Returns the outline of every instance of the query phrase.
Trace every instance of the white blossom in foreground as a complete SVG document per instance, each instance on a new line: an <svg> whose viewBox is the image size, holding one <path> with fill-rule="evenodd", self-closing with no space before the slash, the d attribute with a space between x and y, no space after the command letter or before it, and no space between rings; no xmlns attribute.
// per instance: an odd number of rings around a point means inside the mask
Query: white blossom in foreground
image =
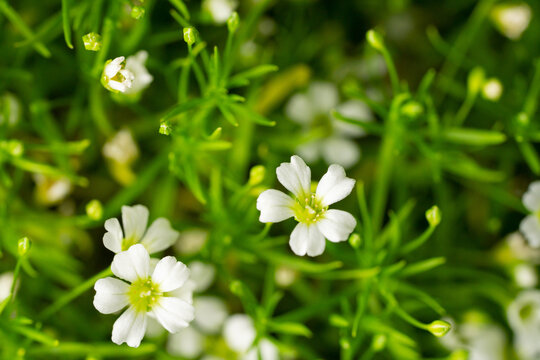
<svg viewBox="0 0 540 360"><path fill-rule="evenodd" d="M125 342L131 347L138 347L145 333L149 316L156 319L168 332L175 333L188 326L194 317L194 311L190 286L185 286L189 277L189 268L171 256L165 257L159 261L151 274L150 257L143 245L135 244L127 250L115 255L111 267L112 273L120 279L109 277L97 281L94 287L96 294L93 302L96 309L103 314L110 314L121 310L127 306L127 308L114 324L112 332L112 341L119 345Z"/></svg>
<svg viewBox="0 0 540 360"><path fill-rule="evenodd" d="M123 231L118 219L112 218L105 221L105 228L107 231L104 235L103 240L104 246L115 253L127 250L133 245L141 243L150 254L161 251L173 245L178 237L179 233L172 228L169 221L164 218L159 218L154 221L148 229L147 228L149 213L148 209L142 205L136 205L134 206L122 206L122 215Z"/></svg>
<svg viewBox="0 0 540 360"><path fill-rule="evenodd" d="M323 253L325 248L325 238L333 242L345 241L356 226L356 220L350 213L340 210L328 209L329 205L337 202L349 195L355 185L355 180L346 177L343 167L335 164L331 165L325 175L321 178L315 193L311 192L311 170L299 156L293 155L290 163L282 163L276 170L279 182L294 195L294 198L280 191L272 189L267 190L260 194L257 200L257 209L261 212L259 220L264 223L277 222L293 217L299 222L291 234L289 243L294 253L300 256L317 256Z"/></svg>
<svg viewBox="0 0 540 360"><path fill-rule="evenodd" d="M508 322L514 333L514 345L521 359L526 360L540 359L540 342L537 340L540 339L540 290L528 290L520 293L514 301L508 307L507 312Z"/></svg>
<svg viewBox="0 0 540 360"><path fill-rule="evenodd" d="M131 86L126 89L123 93L129 95L133 94L137 94L148 87L153 80L153 76L149 73L145 66L148 56L147 51L142 50L127 58L126 61L125 69L133 74L133 78Z"/></svg>
<svg viewBox="0 0 540 360"><path fill-rule="evenodd" d="M126 69L124 61L125 57L121 56L116 58L113 60L108 60L105 64L105 66L102 74L101 81L104 87L113 92L118 92L125 93L132 85L134 78L134 74L130 71Z"/></svg>
<svg viewBox="0 0 540 360"><path fill-rule="evenodd" d="M325 132L325 137L311 141L301 145L297 149L298 153L308 161L315 161L321 157L329 164L335 163L347 168L355 164L361 156L359 148L352 139L366 135L360 127L337 120L328 113L335 108L340 113L346 117L360 121L372 121L373 117L368 107L362 101L352 100L338 105L339 97L337 88L332 83L320 82L313 82L305 93L295 94L286 105L286 114L292 120L304 126L306 130L320 128Z"/></svg>
<svg viewBox="0 0 540 360"><path fill-rule="evenodd" d="M522 197L522 201L524 205L531 213L522 220L520 224L520 230L528 241L531 246L536 248L540 247L540 181L535 181L529 185L529 187Z"/></svg>
<svg viewBox="0 0 540 360"><path fill-rule="evenodd" d="M491 14L491 18L494 24L501 33L512 40L518 40L529 25L532 15L531 9L529 5L523 2L521 3L502 3L493 7Z"/></svg>
<svg viewBox="0 0 540 360"><path fill-rule="evenodd" d="M12 272L6 272L0 275L0 303L1 303L6 299L7 299L11 292L11 288L13 283L14 275Z"/></svg>
<svg viewBox="0 0 540 360"><path fill-rule="evenodd" d="M236 314L229 317L226 321L224 326L223 335L226 342L229 347L240 355L240 360L275 360L279 359L279 353L277 347L268 339L261 339L255 347L253 344L256 338L256 331L253 321L248 315L242 314Z"/></svg>

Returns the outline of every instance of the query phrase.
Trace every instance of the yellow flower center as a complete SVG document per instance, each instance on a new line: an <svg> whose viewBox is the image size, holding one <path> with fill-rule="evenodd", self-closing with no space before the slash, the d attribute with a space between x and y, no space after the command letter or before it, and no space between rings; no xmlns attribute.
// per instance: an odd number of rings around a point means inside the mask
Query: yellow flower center
<svg viewBox="0 0 540 360"><path fill-rule="evenodd" d="M128 291L128 295L130 303L138 312L149 312L163 294L160 290L158 285L152 282L151 278L146 278L144 279L139 279L132 283Z"/></svg>
<svg viewBox="0 0 540 360"><path fill-rule="evenodd" d="M122 241L121 250L124 251L128 250L131 246L137 244L138 240L136 237L132 237L128 238L124 238Z"/></svg>
<svg viewBox="0 0 540 360"><path fill-rule="evenodd" d="M299 198L297 198L293 210L295 214L295 219L302 223L309 224L314 223L320 220L328 208L328 207L322 205L320 201L317 198L315 194L307 194L309 195Z"/></svg>

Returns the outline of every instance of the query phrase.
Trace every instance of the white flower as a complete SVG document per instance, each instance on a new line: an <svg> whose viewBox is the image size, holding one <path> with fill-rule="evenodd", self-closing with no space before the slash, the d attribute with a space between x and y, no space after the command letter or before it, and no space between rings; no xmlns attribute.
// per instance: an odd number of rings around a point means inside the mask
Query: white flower
<svg viewBox="0 0 540 360"><path fill-rule="evenodd" d="M112 218L105 221L105 228L107 231L103 237L104 246L115 253L127 250L133 245L139 243L143 245L150 254L156 253L169 247L174 244L178 237L179 233L172 228L168 220L164 218L159 218L154 221L148 229L147 228L149 213L148 209L142 205L137 205L133 206L122 206L122 216L123 230L118 219Z"/></svg>
<svg viewBox="0 0 540 360"><path fill-rule="evenodd" d="M518 260L534 264L540 264L540 248L532 248L529 243L519 231L517 231L510 234L505 238L505 242L501 248L499 257L503 258L509 257L511 261ZM505 255L508 250L509 255Z"/></svg>
<svg viewBox="0 0 540 360"><path fill-rule="evenodd" d="M72 190L72 184L70 180L66 178L55 178L37 173L32 175L36 184L35 195L36 199L40 204L47 205L53 205L57 204L66 198L66 197Z"/></svg>
<svg viewBox="0 0 540 360"><path fill-rule="evenodd" d="M265 223L282 221L293 216L299 223L291 234L289 243L294 253L301 256L305 255L314 256L322 254L325 248L325 238L333 242L345 241L356 226L356 220L350 213L340 210L328 209L328 206L345 198L353 189L356 180L346 177L344 169L340 166L335 164L331 165L325 175L321 178L315 193L311 193L311 170L300 157L293 155L290 163L282 163L276 170L278 179L283 186L293 193L294 198L274 189L267 190L260 194L257 200L257 209L261 212L259 220Z"/></svg>
<svg viewBox="0 0 540 360"><path fill-rule="evenodd" d="M309 161L315 161L321 157L329 164L335 163L347 168L355 164L360 157L360 151L357 145L350 139L365 135L365 131L357 126L339 121L328 113L335 108L340 113L347 117L360 121L371 121L373 117L368 107L362 102L354 100L338 105L339 97L337 89L332 83L315 82L310 85L307 92L294 95L287 104L285 110L288 117L301 125L322 126L328 132L328 136L322 139L314 140L299 146L297 150L302 157Z"/></svg>
<svg viewBox="0 0 540 360"><path fill-rule="evenodd" d="M224 24L229 18L237 6L236 1L230 0L204 0L202 4L203 10L209 12L213 20L217 24Z"/></svg>
<svg viewBox="0 0 540 360"><path fill-rule="evenodd" d="M194 322L197 328L206 334L214 334L219 332L224 322L228 315L228 311L225 303L220 298L213 296L197 296L194 300L195 316L195 320Z"/></svg>
<svg viewBox="0 0 540 360"><path fill-rule="evenodd" d="M242 360L275 360L279 359L279 355L277 347L270 341L266 339L261 339L256 346L252 346L256 338L256 332L253 321L248 315L242 314L236 314L229 317L225 323L223 333L225 341L230 348L240 354ZM261 357L257 356L260 352Z"/></svg>
<svg viewBox="0 0 540 360"><path fill-rule="evenodd" d="M113 60L108 60L106 63L103 71L101 80L104 87L113 92L120 92L125 93L128 89L132 87L132 83L134 79L134 75L131 71L127 70L124 63L125 57L121 56L116 58Z"/></svg>
<svg viewBox="0 0 540 360"><path fill-rule="evenodd" d="M124 92L124 94L135 94L139 93L143 90L148 87L153 80L153 76L149 73L145 66L148 57L148 53L142 49L134 55L127 57L126 62L125 69L133 74L133 78L131 86L127 88Z"/></svg>
<svg viewBox="0 0 540 360"><path fill-rule="evenodd" d="M139 152L137 145L134 140L131 131L127 129L122 129L116 133L113 137L104 144L102 152L105 158L112 160L117 164L125 165L129 165L133 163L133 161L137 159Z"/></svg>
<svg viewBox="0 0 540 360"><path fill-rule="evenodd" d="M191 273L191 279L195 282L195 287L194 291L199 292L203 292L207 290L214 281L216 269L212 264L208 264L198 261L194 261L189 264L189 266Z"/></svg>
<svg viewBox="0 0 540 360"><path fill-rule="evenodd" d="M11 289L13 283L14 275L12 272L6 272L0 275L0 303L1 303L10 295Z"/></svg>
<svg viewBox="0 0 540 360"><path fill-rule="evenodd" d="M532 14L531 13L531 9L528 4L523 2L518 4L510 3L505 3L494 6L491 13L491 17L494 24L501 33L510 39L514 40L518 40L527 28L530 22Z"/></svg>
<svg viewBox="0 0 540 360"><path fill-rule="evenodd" d="M487 80L484 84L482 88L482 94L485 99L492 101L498 101L501 96L503 91L503 87L501 83L498 79L494 78L492 78Z"/></svg>
<svg viewBox="0 0 540 360"><path fill-rule="evenodd" d="M529 185L529 187L522 197L522 201L524 205L531 213L522 220L520 226L520 230L526 238L531 246L536 248L540 247L540 181L535 181Z"/></svg>
<svg viewBox="0 0 540 360"><path fill-rule="evenodd" d="M187 230L181 232L178 241L175 245L175 250L179 253L185 255L193 255L198 253L202 248L206 242L208 238L208 231L201 229L194 228Z"/></svg>
<svg viewBox="0 0 540 360"><path fill-rule="evenodd" d="M508 307L507 312L508 322L514 333L514 344L519 354L525 359L538 359L540 356L540 342L537 340L540 339L540 290L527 290L520 293L512 303Z"/></svg>
<svg viewBox="0 0 540 360"><path fill-rule="evenodd" d="M159 261L150 275L150 257L144 246L137 244L122 252L115 255L111 267L112 273L120 279L109 277L97 281L94 287L96 294L94 298L94 305L98 311L104 314L114 313L128 307L113 325L112 336L112 341L119 345L125 342L132 347L138 347L146 331L148 316L156 319L168 332L175 333L188 326L194 317L190 288L185 286L189 276L189 271L188 267L171 256L165 257Z"/></svg>
<svg viewBox="0 0 540 360"><path fill-rule="evenodd" d="M513 269L514 278L517 285L523 288L534 288L538 283L538 279L536 270L534 266L524 263L516 265Z"/></svg>

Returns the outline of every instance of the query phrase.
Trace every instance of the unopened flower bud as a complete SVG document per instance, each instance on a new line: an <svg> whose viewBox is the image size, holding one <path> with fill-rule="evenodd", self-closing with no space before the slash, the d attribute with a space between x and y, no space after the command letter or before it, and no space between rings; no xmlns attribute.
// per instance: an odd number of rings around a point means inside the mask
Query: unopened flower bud
<svg viewBox="0 0 540 360"><path fill-rule="evenodd" d="M503 87L501 83L498 79L494 78L492 78L487 80L484 84L482 88L482 96L486 99L494 102L498 101L501 96L503 91Z"/></svg>
<svg viewBox="0 0 540 360"><path fill-rule="evenodd" d="M167 121L162 121L159 128L159 133L163 135L170 135L170 134L172 130L169 122Z"/></svg>
<svg viewBox="0 0 540 360"><path fill-rule="evenodd" d="M98 51L102 48L101 36L95 32L91 32L83 36L82 37L85 49L91 51Z"/></svg>
<svg viewBox="0 0 540 360"><path fill-rule="evenodd" d="M436 204L426 211L425 215L428 222L431 227L434 227L438 225L441 221L441 216L442 218L441 212L437 205L436 207Z"/></svg>
<svg viewBox="0 0 540 360"><path fill-rule="evenodd" d="M230 33L235 33L238 27L239 23L239 16L237 12L236 11L231 14L227 21L227 26Z"/></svg>
<svg viewBox="0 0 540 360"><path fill-rule="evenodd" d="M197 36L197 32L195 28L191 27L187 27L183 29L183 36L184 40L187 44L191 46L192 45L196 42Z"/></svg>
<svg viewBox="0 0 540 360"><path fill-rule="evenodd" d="M378 334L373 337L371 348L376 352L382 351L385 347L387 342L387 338L386 335L382 334Z"/></svg>
<svg viewBox="0 0 540 360"><path fill-rule="evenodd" d="M134 6L131 11L131 17L137 20L138 20L143 17L145 13L145 9L143 7L139 6Z"/></svg>
<svg viewBox="0 0 540 360"><path fill-rule="evenodd" d="M103 214L103 210L101 202L95 199L86 204L86 213L89 218L93 220L99 220L102 218Z"/></svg>
<svg viewBox="0 0 540 360"><path fill-rule="evenodd" d="M356 249L357 249L361 246L362 240L359 234L355 233L353 233L349 238L349 242L352 247Z"/></svg>
<svg viewBox="0 0 540 360"><path fill-rule="evenodd" d="M428 325L428 329L433 335L437 337L441 337L448 333L448 332L451 328L451 324L443 320L435 320L430 324Z"/></svg>
<svg viewBox="0 0 540 360"><path fill-rule="evenodd" d="M416 118L423 113L424 110L422 105L419 103L415 101L410 101L404 105L401 109L402 114L411 118Z"/></svg>
<svg viewBox="0 0 540 360"><path fill-rule="evenodd" d="M28 237L24 237L18 240L18 253L20 257L22 257L26 255L30 249L31 247L31 242L29 238Z"/></svg>
<svg viewBox="0 0 540 360"><path fill-rule="evenodd" d="M371 29L373 30L369 30L366 34L366 38L368 42L371 46L377 50L381 51L384 50L384 42L383 38L381 34L375 30Z"/></svg>
<svg viewBox="0 0 540 360"><path fill-rule="evenodd" d="M264 166L260 165L255 165L257 166L252 167L250 171L250 174L248 183L250 186L254 186L260 184L264 179L266 172L266 170Z"/></svg>

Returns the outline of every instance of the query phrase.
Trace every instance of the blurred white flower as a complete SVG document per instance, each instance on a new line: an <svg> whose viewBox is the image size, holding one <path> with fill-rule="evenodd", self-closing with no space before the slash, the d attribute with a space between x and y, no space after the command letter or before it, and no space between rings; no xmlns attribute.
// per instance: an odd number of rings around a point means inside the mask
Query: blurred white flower
<svg viewBox="0 0 540 360"><path fill-rule="evenodd" d="M194 228L194 229L185 230L180 233L179 239L175 246L175 250L179 253L185 255L193 255L198 253L202 248L206 242L208 238L208 231L202 229L198 229Z"/></svg>
<svg viewBox="0 0 540 360"><path fill-rule="evenodd" d="M285 110L287 116L294 121L306 127L323 126L328 132L328 136L301 145L296 149L300 155L309 161L315 161L321 157L329 164L335 163L347 168L355 164L360 157L360 150L352 139L365 135L364 131L357 126L339 121L328 113L335 108L340 113L346 117L360 121L370 121L374 118L368 107L362 101L352 100L338 105L339 97L337 89L332 83L320 82L313 82L306 92L293 95L287 104Z"/></svg>
<svg viewBox="0 0 540 360"><path fill-rule="evenodd" d="M540 264L540 249L531 247L528 242L520 232L516 231L508 235L505 240L505 244L510 254L511 260L517 259L518 260L528 262L534 264ZM504 252L504 246L503 249Z"/></svg>
<svg viewBox="0 0 540 360"><path fill-rule="evenodd" d="M482 88L482 94L485 99L492 101L498 101L501 96L503 91L503 87L501 83L498 79L494 78L492 78L487 80L484 84Z"/></svg>
<svg viewBox="0 0 540 360"><path fill-rule="evenodd" d="M174 334L169 335L167 342L167 352L172 355L190 359L196 358L203 353L204 347L205 336L191 326L186 328L185 328Z"/></svg>
<svg viewBox="0 0 540 360"><path fill-rule="evenodd" d="M494 6L491 12L491 19L498 30L504 35L510 39L514 40L518 40L529 25L532 15L531 9L529 5L523 2L519 3L502 3Z"/></svg>
<svg viewBox="0 0 540 360"><path fill-rule="evenodd" d="M184 286L189 278L189 268L171 256L165 257L158 262L153 272L150 274L150 258L146 249L139 243L126 250L115 255L111 267L113 274L119 278L108 277L97 281L94 287L96 291L93 303L96 309L103 314L111 314L128 307L113 325L112 336L112 341L119 345L125 342L131 347L138 347L146 331L148 316L155 318L168 332L175 333L188 326L194 317L194 312L190 288Z"/></svg>
<svg viewBox="0 0 540 360"><path fill-rule="evenodd" d="M134 75L131 71L127 70L124 63L125 57L121 56L116 58L113 60L108 60L105 64L101 79L101 81L104 87L113 92L118 92L125 93L128 89L132 87L132 83L134 79Z"/></svg>
<svg viewBox="0 0 540 360"><path fill-rule="evenodd" d="M127 129L122 129L115 134L114 137L105 143L102 150L104 157L115 162L117 164L126 165L130 165L137 159L139 152L137 145L134 140L131 131Z"/></svg>
<svg viewBox="0 0 540 360"><path fill-rule="evenodd" d="M311 192L311 170L300 157L293 155L290 163L282 163L276 170L279 182L293 194L294 198L280 191L272 189L267 190L260 194L257 200L257 209L261 212L259 220L264 223L273 222L279 222L294 217L299 223L291 234L289 243L294 253L301 256L305 255L314 256L322 254L325 248L325 238L333 242L345 241L356 226L356 220L350 213L340 210L328 209L328 206L343 199L350 194L356 181L346 177L344 169L340 166L334 164L330 166L326 174L321 178L315 193Z"/></svg>
<svg viewBox="0 0 540 360"><path fill-rule="evenodd" d="M520 293L512 303L508 307L507 312L508 322L514 333L514 345L517 351L524 360L531 360L540 358L540 342L537 340L540 339L540 290L527 290Z"/></svg>
<svg viewBox="0 0 540 360"><path fill-rule="evenodd" d="M189 266L191 273L191 278L195 284L194 292L204 292L210 287L214 280L216 271L214 266L212 264L208 264L198 261L194 261L189 264Z"/></svg>
<svg viewBox="0 0 540 360"><path fill-rule="evenodd" d="M535 287L538 283L537 271L534 266L524 263L516 265L513 269L514 278L517 285L523 288L531 288Z"/></svg>
<svg viewBox="0 0 540 360"><path fill-rule="evenodd" d="M41 204L46 206L55 205L65 199L68 194L72 191L72 184L70 180L66 178L55 178L37 173L32 175L35 183L36 183L35 194L36 201Z"/></svg>
<svg viewBox="0 0 540 360"><path fill-rule="evenodd" d="M540 247L540 181L535 181L530 184L528 190L523 194L522 201L524 205L531 213L522 220L520 224L520 230L528 241L531 246L536 248Z"/></svg>
<svg viewBox="0 0 540 360"><path fill-rule="evenodd" d="M240 359L245 360L275 360L279 359L279 353L277 347L270 341L266 339L261 339L255 347L253 343L256 338L256 332L253 321L248 315L242 314L234 314L227 319L225 323L223 333L225 341L229 347L240 355ZM261 358L257 357L260 352Z"/></svg>
<svg viewBox="0 0 540 360"><path fill-rule="evenodd" d="M286 266L281 265L276 268L275 275L275 281L278 286L284 287L288 287L294 283L298 277L298 272L293 269Z"/></svg>
<svg viewBox="0 0 540 360"><path fill-rule="evenodd" d="M112 218L105 221L105 228L107 231L103 237L104 246L115 253L127 250L133 245L141 243L149 253L152 254L165 249L171 246L176 242L179 233L172 228L169 221L164 218L159 218L155 220L147 230L149 213L148 209L142 205L136 205L134 206L122 206L122 215L123 231L118 219Z"/></svg>
<svg viewBox="0 0 540 360"><path fill-rule="evenodd" d="M14 275L12 272L6 272L0 275L0 303L1 303L10 295L11 289L13 283Z"/></svg>
<svg viewBox="0 0 540 360"><path fill-rule="evenodd" d="M209 13L213 21L217 24L224 24L229 18L237 6L237 2L233 0L204 0L202 4L203 10Z"/></svg>
<svg viewBox="0 0 540 360"><path fill-rule="evenodd" d="M147 51L142 50L127 58L126 61L125 69L133 74L133 78L131 86L126 89L123 93L131 95L139 93L143 90L148 87L153 80L153 76L149 73L145 66L148 56Z"/></svg>
<svg viewBox="0 0 540 360"><path fill-rule="evenodd" d="M228 311L225 302L216 296L198 296L194 298L195 317L195 321L194 323L201 332L205 334L215 334L219 332L224 322L228 315Z"/></svg>

